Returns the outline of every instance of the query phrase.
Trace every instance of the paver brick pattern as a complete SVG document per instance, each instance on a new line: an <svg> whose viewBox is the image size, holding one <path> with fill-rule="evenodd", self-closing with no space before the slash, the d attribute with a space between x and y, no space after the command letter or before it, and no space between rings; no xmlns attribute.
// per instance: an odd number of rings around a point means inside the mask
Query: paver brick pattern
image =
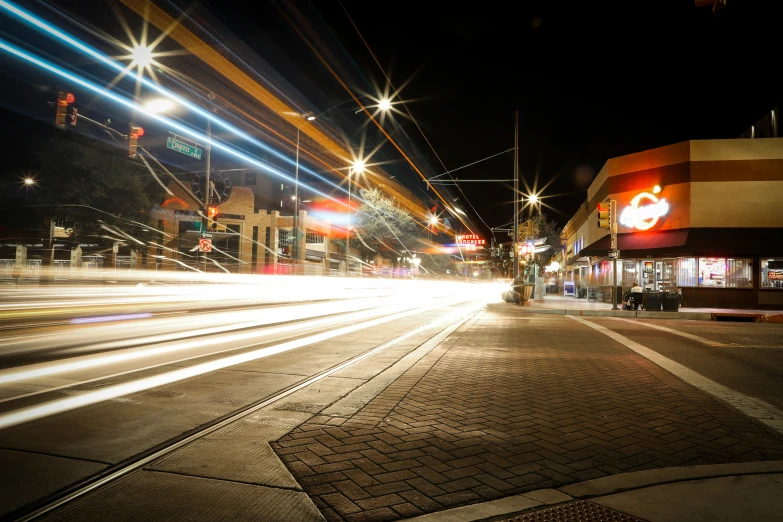
<svg viewBox="0 0 783 522"><path fill-rule="evenodd" d="M547 487L554 487L620 473L673 466L783 459L783 441L734 411L597 332L562 317L537 316L528 322L503 312L485 312L455 333L448 344L433 350L351 418L316 416L273 444L273 448L329 521L393 520Z"/></svg>

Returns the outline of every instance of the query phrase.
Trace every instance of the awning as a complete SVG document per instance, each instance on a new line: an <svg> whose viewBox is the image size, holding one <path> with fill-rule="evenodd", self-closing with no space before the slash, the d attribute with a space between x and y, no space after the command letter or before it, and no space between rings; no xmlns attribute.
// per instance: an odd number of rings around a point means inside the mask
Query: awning
<svg viewBox="0 0 783 522"><path fill-rule="evenodd" d="M652 251L656 252L673 251L682 247L686 244L689 232L688 228L675 230L618 234L618 245L622 258L635 257L645 257ZM580 251L580 256L606 256L610 248L611 237L607 235ZM665 257L661 254L656 257Z"/></svg>
<svg viewBox="0 0 783 522"><path fill-rule="evenodd" d="M777 256L783 255L783 228L691 228L661 231L618 234L618 245L621 258L668 257L698 256L711 257L744 257ZM607 235L581 250L579 256L603 257L607 256L611 238Z"/></svg>

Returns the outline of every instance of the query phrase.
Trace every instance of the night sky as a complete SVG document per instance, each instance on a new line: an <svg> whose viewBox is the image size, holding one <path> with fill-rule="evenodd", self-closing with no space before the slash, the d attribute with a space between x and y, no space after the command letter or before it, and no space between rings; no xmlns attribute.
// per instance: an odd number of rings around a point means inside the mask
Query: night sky
<svg viewBox="0 0 783 522"><path fill-rule="evenodd" d="M563 224L584 200L586 187L608 158L689 139L734 138L780 101L783 94L775 77L780 73L779 15L770 7L778 2L730 1L728 7L713 14L711 7L695 8L692 1L570 2L543 1L470 3L398 1L392 3L345 0L342 4L397 87L409 80L401 95L447 167L452 169L513 147L514 110L520 110L520 170L531 185L538 171L539 187L555 177L545 194L563 194L547 200L558 212L547 212ZM278 49L255 49L312 100L319 97L306 89L310 81L332 101L346 97L272 4L225 1L207 5L241 37L260 25ZM335 61L350 60L381 86L382 74L337 1L305 3L292 3L317 32L328 28L345 50ZM511 187L491 183L462 185L476 209L490 226L502 225L511 218ZM509 153L453 175L464 178L510 178L513 174L513 154ZM444 171L412 123L399 120L436 173ZM291 4L281 4L280 10L292 13Z"/></svg>
<svg viewBox="0 0 783 522"><path fill-rule="evenodd" d="M400 95L449 170L513 148L515 109L520 115L520 173L532 185L537 174L539 187L553 180L544 193L554 210L545 211L563 225L584 200L587 186L608 158L689 139L734 138L781 101L779 14L779 2L736 0L714 15L710 7L694 8L692 0L604 2L600 1L565 2L547 1L461 3L424 1L387 3L348 0L308 2L207 1L194 7L191 2L173 0L173 4L218 23L223 38L240 40L307 98L311 107L326 109L350 97L294 30L306 34L354 93L374 92L372 85L385 86L384 76L348 18L349 14L397 88L406 84ZM499 227L512 219L510 183L464 183L463 194L453 188L448 190L484 234L483 224L465 200L465 194L485 223ZM396 115L400 128L392 135L407 148L414 147L421 153L415 161L428 176L445 171L413 123ZM513 177L513 153L453 173L463 179L504 179ZM391 147L384 147L381 156L391 162L383 168L424 197L424 185ZM361 127L351 105L346 105L340 117L344 131ZM378 139L371 128L368 139Z"/></svg>

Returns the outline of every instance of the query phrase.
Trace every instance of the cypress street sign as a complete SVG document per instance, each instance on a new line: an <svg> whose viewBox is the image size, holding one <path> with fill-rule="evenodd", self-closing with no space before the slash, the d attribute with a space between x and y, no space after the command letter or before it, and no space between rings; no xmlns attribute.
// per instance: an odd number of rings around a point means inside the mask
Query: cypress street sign
<svg viewBox="0 0 783 522"><path fill-rule="evenodd" d="M185 143L175 139L171 137L168 137L167 142L167 148L176 151L194 158L200 160L202 155L202 150L194 146Z"/></svg>

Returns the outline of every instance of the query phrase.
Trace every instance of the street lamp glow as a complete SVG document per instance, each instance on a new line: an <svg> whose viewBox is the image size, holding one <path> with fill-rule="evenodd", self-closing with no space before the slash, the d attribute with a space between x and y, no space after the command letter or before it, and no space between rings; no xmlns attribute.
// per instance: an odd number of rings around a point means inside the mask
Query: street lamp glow
<svg viewBox="0 0 783 522"><path fill-rule="evenodd" d="M153 60L153 55L152 48L145 46L136 44L131 51L131 56L133 59L133 64L143 68L143 67L147 67L152 64Z"/></svg>
<svg viewBox="0 0 783 522"><path fill-rule="evenodd" d="M353 165L353 168L354 172L359 173L363 173L365 169L365 165L363 161L359 160L356 160Z"/></svg>
<svg viewBox="0 0 783 522"><path fill-rule="evenodd" d="M438 221L438 219L436 216L432 216L429 220L429 224L433 226L437 225Z"/></svg>
<svg viewBox="0 0 783 522"><path fill-rule="evenodd" d="M538 197L536 194L532 194L528 196L528 199L531 204L534 204L538 202Z"/></svg>
<svg viewBox="0 0 783 522"><path fill-rule="evenodd" d="M168 99L162 98L149 100L145 105L146 109L151 113L158 114L167 112L174 108L175 103Z"/></svg>
<svg viewBox="0 0 783 522"><path fill-rule="evenodd" d="M311 116L313 115L307 117L308 122L309 121L312 121L316 119L316 116Z"/></svg>
<svg viewBox="0 0 783 522"><path fill-rule="evenodd" d="M390 110L391 106L391 101L388 99L381 99L378 105L379 110L384 111L384 112Z"/></svg>
<svg viewBox="0 0 783 522"><path fill-rule="evenodd" d="M296 195L291 195L290 198L292 201L296 201L297 197Z"/></svg>
<svg viewBox="0 0 783 522"><path fill-rule="evenodd" d="M29 177L24 179L24 184L28 186L31 186L35 184L35 180Z"/></svg>

